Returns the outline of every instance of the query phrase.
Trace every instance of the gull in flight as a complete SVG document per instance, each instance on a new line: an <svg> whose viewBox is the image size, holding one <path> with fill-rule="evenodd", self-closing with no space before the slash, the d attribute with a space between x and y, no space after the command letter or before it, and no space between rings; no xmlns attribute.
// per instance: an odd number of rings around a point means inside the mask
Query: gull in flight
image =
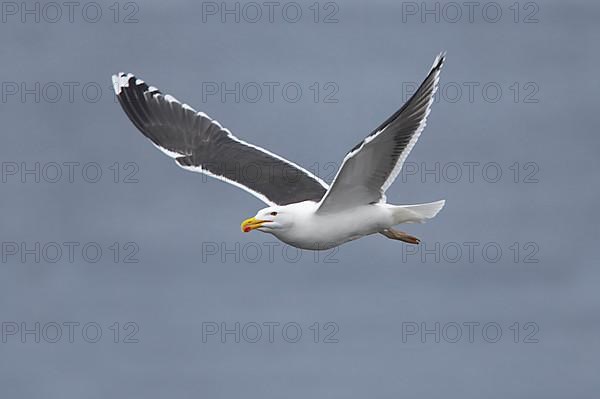
<svg viewBox="0 0 600 399"><path fill-rule="evenodd" d="M333 181L330 185L300 166L262 148L239 139L217 121L151 86L131 74L121 73L113 76L114 88L120 104L132 123L158 148L172 158L182 168L212 176L250 192L268 205L254 216L241 223L242 232L256 230L271 234L287 244L303 249L325 250L370 234L379 233L389 238L418 245L419 239L392 227L402 223L421 223L434 217L444 206L445 201L413 205L393 205L387 203L385 193L400 172L403 164L423 130L434 98L445 57L443 53L437 56L428 75L408 101L347 154Z"/></svg>

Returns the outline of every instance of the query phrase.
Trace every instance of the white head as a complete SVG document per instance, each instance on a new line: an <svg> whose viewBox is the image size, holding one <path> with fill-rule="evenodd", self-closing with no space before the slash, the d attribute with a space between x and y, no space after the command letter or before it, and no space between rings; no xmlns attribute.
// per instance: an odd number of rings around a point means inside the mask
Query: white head
<svg viewBox="0 0 600 399"><path fill-rule="evenodd" d="M285 206L272 206L260 210L254 217L244 220L241 225L242 231L246 233L255 230L271 233L275 233L279 231L283 231L288 229L294 224L294 216L292 210Z"/></svg>

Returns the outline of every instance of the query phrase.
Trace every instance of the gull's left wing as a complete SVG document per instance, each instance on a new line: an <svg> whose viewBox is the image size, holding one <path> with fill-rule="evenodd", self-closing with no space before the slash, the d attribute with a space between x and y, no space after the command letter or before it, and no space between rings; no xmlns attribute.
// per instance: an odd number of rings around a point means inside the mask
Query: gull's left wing
<svg viewBox="0 0 600 399"><path fill-rule="evenodd" d="M398 175L406 158L418 139L426 124L426 120L432 104L439 80L439 75L446 56L442 52L435 60L428 75L414 94L402 107L349 152L346 156L332 183L319 205L317 213L328 213L385 200L385 192Z"/></svg>
<svg viewBox="0 0 600 399"><path fill-rule="evenodd" d="M186 104L180 102L170 95L163 95L159 90L130 74L121 73L113 76L114 89L120 104L132 123L158 148L176 161L182 168L205 174L232 184L249 192L269 205L284 205L309 200L317 202L322 198L328 187L326 183L310 172L294 163L264 149L241 140L203 112L198 112Z"/></svg>

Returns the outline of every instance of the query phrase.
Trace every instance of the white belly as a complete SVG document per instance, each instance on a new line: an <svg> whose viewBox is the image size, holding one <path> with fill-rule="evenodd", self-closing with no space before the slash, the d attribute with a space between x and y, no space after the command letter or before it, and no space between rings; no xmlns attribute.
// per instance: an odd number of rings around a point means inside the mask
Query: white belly
<svg viewBox="0 0 600 399"><path fill-rule="evenodd" d="M272 233L280 240L296 247L313 250L326 250L361 237L378 232L395 224L392 216L392 212L386 204L372 204L337 213L322 215L312 213L305 218L297 220L293 227L286 231Z"/></svg>

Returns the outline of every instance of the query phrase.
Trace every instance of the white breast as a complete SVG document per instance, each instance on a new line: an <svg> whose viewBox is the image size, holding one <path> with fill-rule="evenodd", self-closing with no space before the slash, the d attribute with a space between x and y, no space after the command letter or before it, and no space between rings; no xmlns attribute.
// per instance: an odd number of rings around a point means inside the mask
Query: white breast
<svg viewBox="0 0 600 399"><path fill-rule="evenodd" d="M393 222L392 215L386 204L378 204L366 205L335 213L327 214L315 214L316 204L312 202L299 203L298 213L293 226L285 231L272 232L280 240L299 248L315 250L322 250L329 249L349 241L374 233L391 226Z"/></svg>

